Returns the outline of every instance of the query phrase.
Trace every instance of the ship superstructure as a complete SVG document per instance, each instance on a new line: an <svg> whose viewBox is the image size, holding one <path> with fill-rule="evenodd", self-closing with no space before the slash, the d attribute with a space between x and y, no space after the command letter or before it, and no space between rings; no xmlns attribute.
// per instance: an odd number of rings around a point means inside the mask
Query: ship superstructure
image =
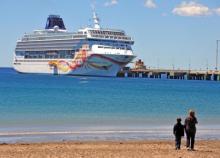
<svg viewBox="0 0 220 158"><path fill-rule="evenodd" d="M116 76L117 72L123 67L133 60L134 58L133 52L131 47L134 43L131 37L127 36L124 31L120 30L106 29L100 27L99 20L96 13L94 11L93 17L94 23L94 27L88 27L80 29L76 32L68 32L61 17L57 15L50 15L47 20L46 26L44 30L36 30L32 33L24 35L17 43L14 56L14 69L22 73L37 73L60 74L78 75L99 76Z"/></svg>

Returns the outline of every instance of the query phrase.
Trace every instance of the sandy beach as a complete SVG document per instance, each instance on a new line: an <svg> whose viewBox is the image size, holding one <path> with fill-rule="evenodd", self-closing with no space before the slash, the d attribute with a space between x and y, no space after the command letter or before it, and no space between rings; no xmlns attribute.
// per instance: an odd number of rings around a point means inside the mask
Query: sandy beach
<svg viewBox="0 0 220 158"><path fill-rule="evenodd" d="M184 145L183 145L181 150L174 150L174 145L173 141L119 141L115 142L103 141L97 142L69 142L47 143L30 143L4 144L4 143L0 145L0 158L39 158L37 157L45 158L80 158L84 157L95 158L110 158L114 157L119 158L140 158L149 157L162 158L166 157L173 158L219 158L220 154L220 141L196 141L196 151L187 151Z"/></svg>

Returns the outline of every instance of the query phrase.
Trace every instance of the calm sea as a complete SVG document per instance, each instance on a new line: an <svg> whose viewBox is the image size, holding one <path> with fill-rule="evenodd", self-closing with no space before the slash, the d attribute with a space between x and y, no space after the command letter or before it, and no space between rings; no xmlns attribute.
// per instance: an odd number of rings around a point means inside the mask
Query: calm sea
<svg viewBox="0 0 220 158"><path fill-rule="evenodd" d="M125 78L78 77L68 76L39 75L27 74L18 74L12 69L0 68L0 142L39 141L82 140L122 140L165 139L173 139L172 128L177 117L181 117L184 120L187 115L188 109L195 109L199 122L197 136L198 139L220 139L220 82L208 81L165 80L157 79Z"/></svg>

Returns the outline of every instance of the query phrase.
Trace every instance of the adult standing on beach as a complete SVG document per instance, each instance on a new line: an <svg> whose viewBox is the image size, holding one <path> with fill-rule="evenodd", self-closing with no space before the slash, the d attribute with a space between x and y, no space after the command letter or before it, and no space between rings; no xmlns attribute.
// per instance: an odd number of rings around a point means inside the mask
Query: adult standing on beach
<svg viewBox="0 0 220 158"><path fill-rule="evenodd" d="M193 110L189 110L189 115L185 120L185 126L184 124L187 139L186 144L188 150L194 150L195 135L196 133L196 125L198 122L196 117L195 116L195 112Z"/></svg>

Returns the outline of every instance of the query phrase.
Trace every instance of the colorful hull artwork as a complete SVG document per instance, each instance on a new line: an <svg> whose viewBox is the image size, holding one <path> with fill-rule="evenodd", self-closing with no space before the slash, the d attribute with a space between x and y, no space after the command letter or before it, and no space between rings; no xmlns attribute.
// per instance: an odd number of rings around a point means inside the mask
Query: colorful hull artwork
<svg viewBox="0 0 220 158"><path fill-rule="evenodd" d="M91 68L99 70L108 70L114 65L112 64L116 64L120 67L121 67L127 64L129 62L123 62L117 61L109 57L107 57L101 54L89 54L87 50L80 50L80 51L76 53L74 59L70 62L63 60L53 60L49 62L49 66L52 68L55 68L65 73L76 70L76 69L84 67L85 68ZM103 62L97 62L97 60L101 61Z"/></svg>
<svg viewBox="0 0 220 158"><path fill-rule="evenodd" d="M77 52L73 60L71 61L73 62L68 62L64 60L55 60L49 61L49 66L52 68L56 68L61 71L64 72L68 72L72 70L74 70L80 67L84 64L87 59L88 54L86 50L79 50L81 51Z"/></svg>

